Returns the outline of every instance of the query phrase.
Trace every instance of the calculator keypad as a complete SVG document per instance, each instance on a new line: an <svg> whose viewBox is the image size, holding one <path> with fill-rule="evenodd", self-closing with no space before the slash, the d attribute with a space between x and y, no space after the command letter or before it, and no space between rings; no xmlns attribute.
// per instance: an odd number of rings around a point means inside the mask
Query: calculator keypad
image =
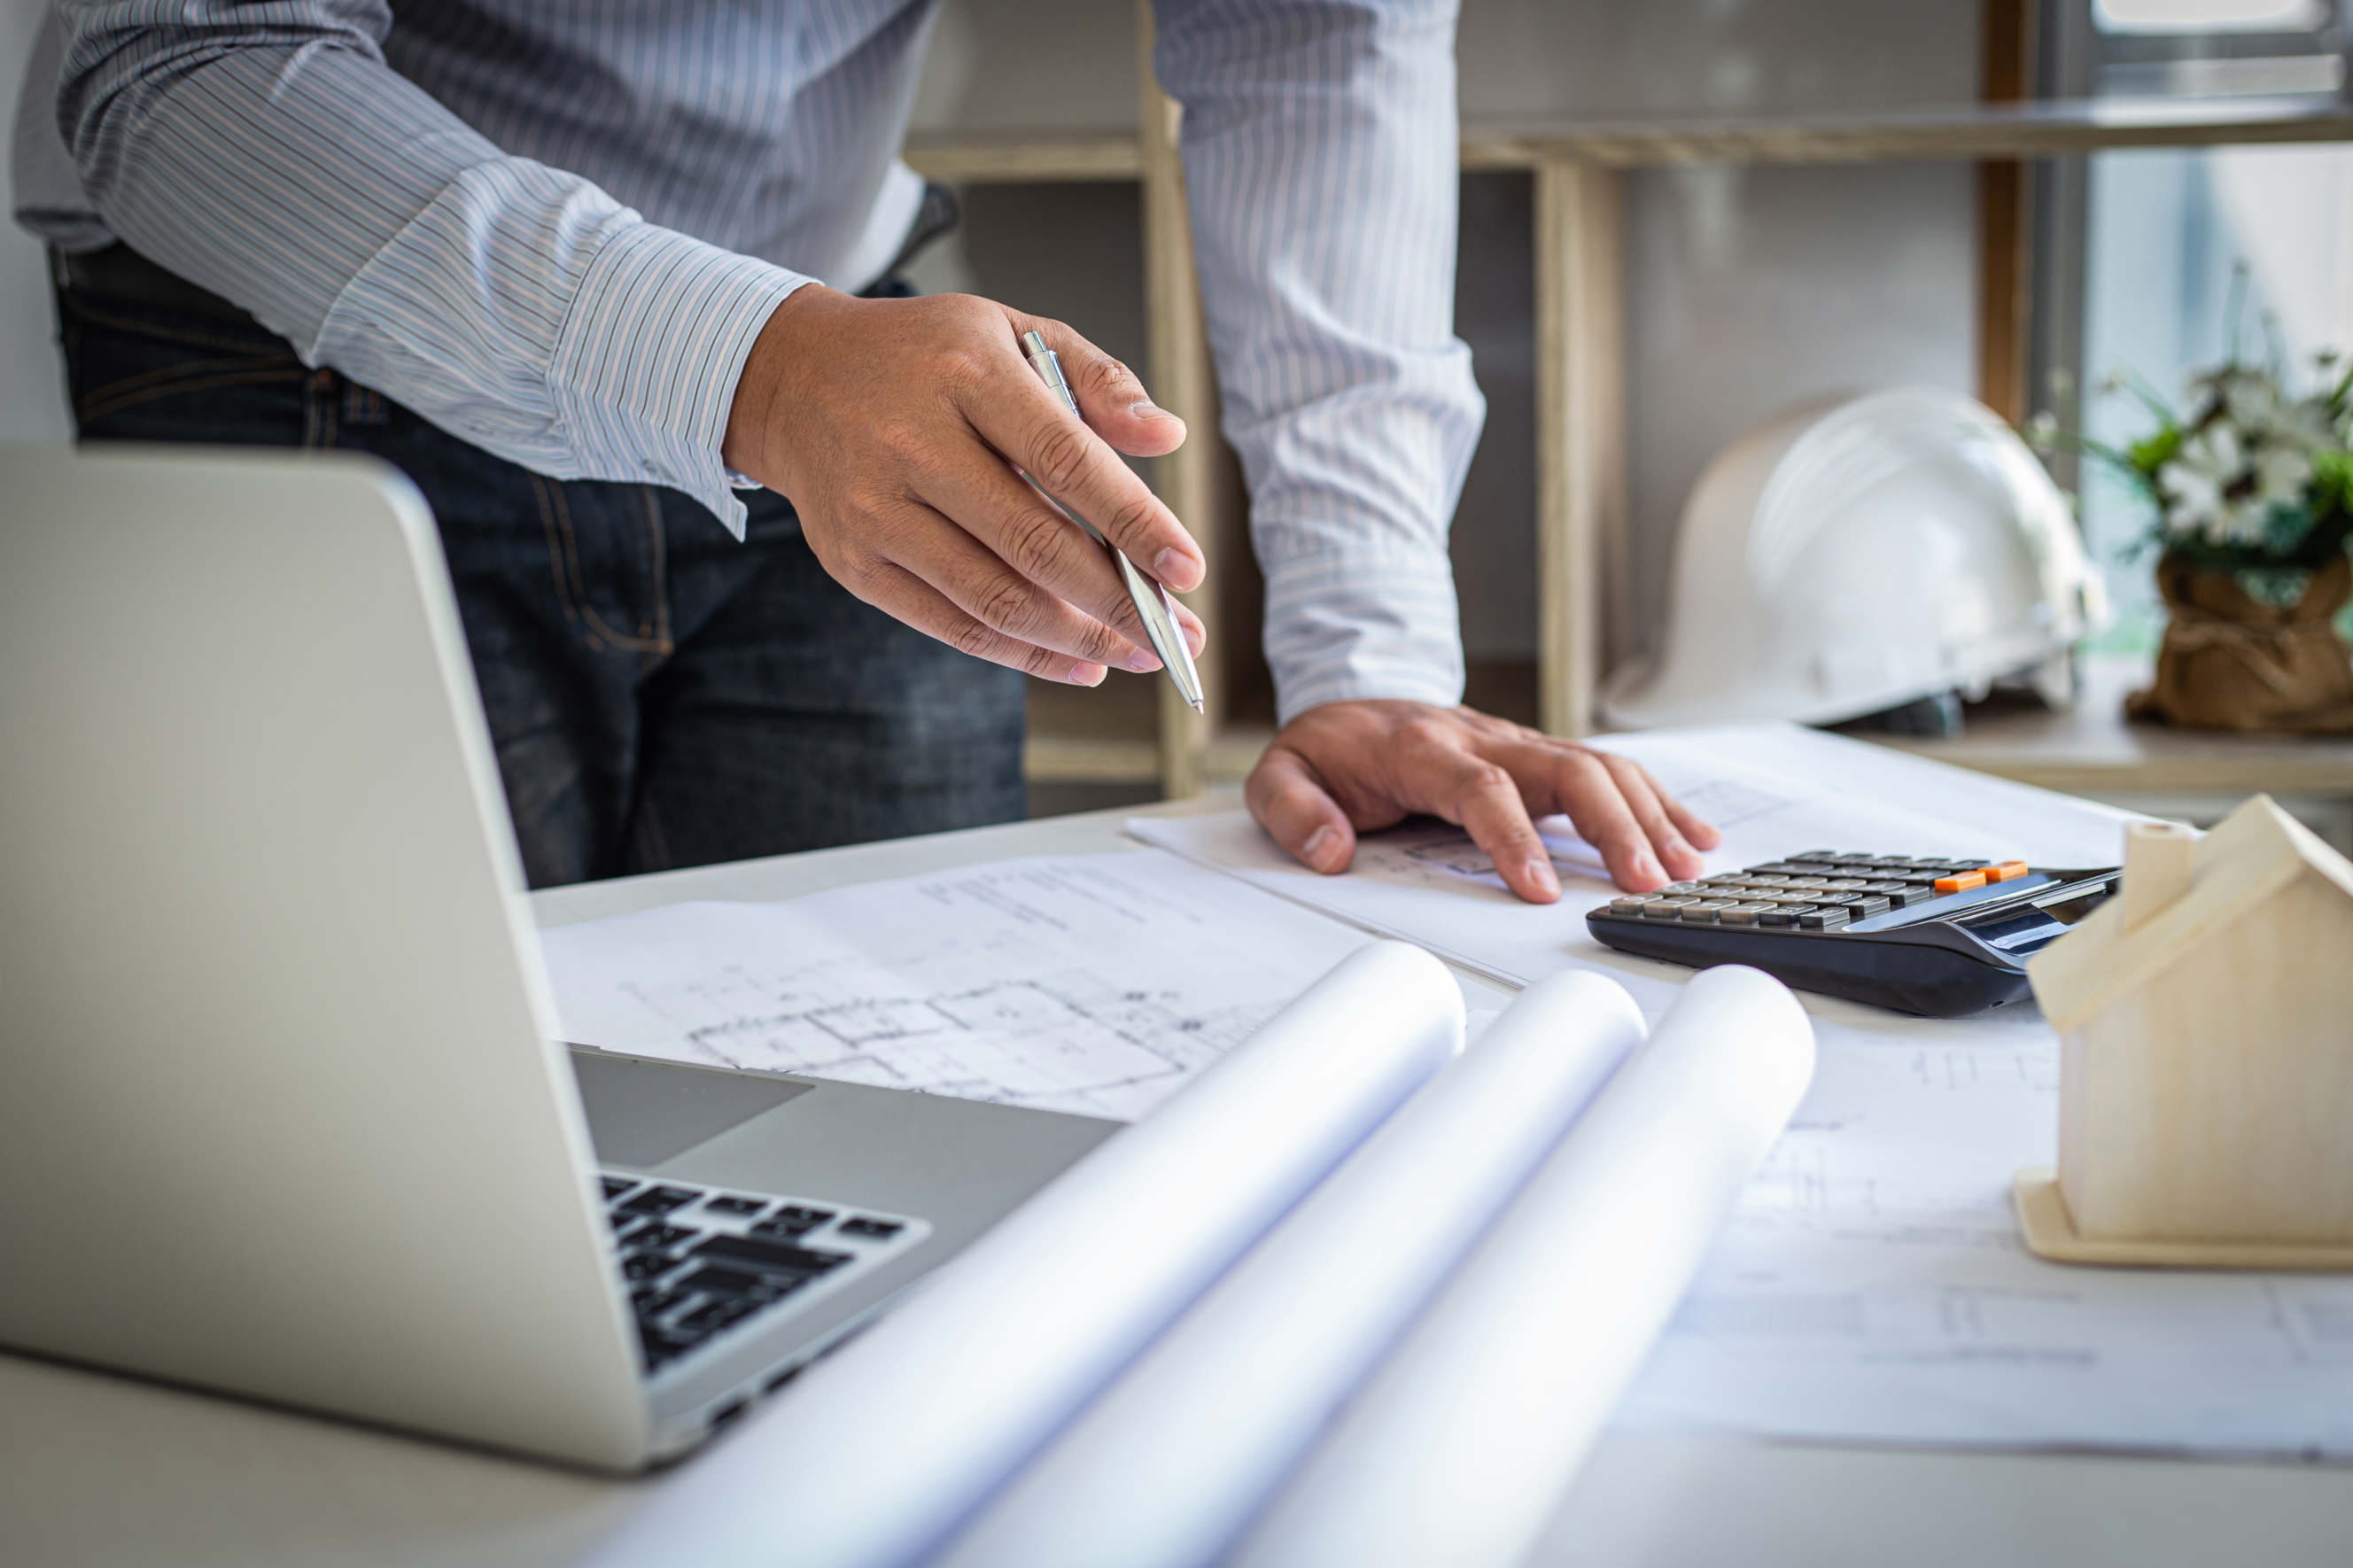
<svg viewBox="0 0 2353 1568"><path fill-rule="evenodd" d="M1732 872L1672 884L1654 893L1620 896L1610 902L1605 912L1623 917L1768 929L1828 931L1955 892L2027 875L2025 863L1973 858L1904 857L1818 850Z"/></svg>

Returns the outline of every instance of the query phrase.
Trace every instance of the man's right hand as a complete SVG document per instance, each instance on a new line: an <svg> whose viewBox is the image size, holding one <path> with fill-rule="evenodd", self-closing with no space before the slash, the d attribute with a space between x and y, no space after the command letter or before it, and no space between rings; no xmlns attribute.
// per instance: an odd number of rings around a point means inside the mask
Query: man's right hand
<svg viewBox="0 0 2353 1568"><path fill-rule="evenodd" d="M857 597L965 652L1052 680L1094 686L1109 667L1144 672L1159 668L1136 613L1100 546L1052 510L1008 467L1009 459L1174 591L1197 587L1206 574L1201 546L1117 455L1164 456L1185 439L1183 422L1154 405L1134 374L1063 325L966 295L869 300L810 284L788 296L765 322L740 376L722 450L726 464L791 500L819 563ZM1085 421L1073 418L1021 356L1018 335L1032 329L1057 351ZM1203 642L1199 620L1180 607L1179 620L1196 653Z"/></svg>

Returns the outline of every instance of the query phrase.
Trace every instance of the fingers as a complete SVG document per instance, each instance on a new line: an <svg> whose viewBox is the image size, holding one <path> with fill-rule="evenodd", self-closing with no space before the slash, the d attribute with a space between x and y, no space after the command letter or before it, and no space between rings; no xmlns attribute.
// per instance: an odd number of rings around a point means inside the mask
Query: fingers
<svg viewBox="0 0 2353 1568"><path fill-rule="evenodd" d="M1556 901L1561 892L1556 872L1533 821L1519 784L1507 767L1468 753L1461 759L1443 814L1462 827L1489 857L1509 889L1525 900L1540 904Z"/></svg>
<svg viewBox="0 0 2353 1568"><path fill-rule="evenodd" d="M853 591L860 598L898 619L967 654L1049 680L1085 687L1098 686L1105 678L1105 666L1021 641L987 626L909 571L885 561L861 575Z"/></svg>
<svg viewBox="0 0 2353 1568"><path fill-rule="evenodd" d="M1127 668L1157 668L1143 622L1118 574L1101 545L1051 507L1001 460L976 447L971 460L942 465L915 479L923 500L937 511L954 519L1016 574L1119 632L1132 647L1113 652L1080 647L1068 649ZM1128 657L1140 650L1145 660L1138 665ZM968 601L952 592L950 595L972 609ZM918 574L938 584L928 571Z"/></svg>
<svg viewBox="0 0 2353 1568"><path fill-rule="evenodd" d="M1203 552L1183 526L1120 457L1081 419L1072 416L1015 354L1008 363L1006 374L970 378L956 393L962 413L988 444L1026 471L1053 498L1082 517L1134 561L1179 593L1198 586L1205 575Z"/></svg>
<svg viewBox="0 0 2353 1568"><path fill-rule="evenodd" d="M1140 625L1133 640L1029 577L928 507L909 500L888 510L868 531L880 540L887 559L923 583L969 617L1015 643L1075 658L1089 664L1134 670L1156 668L1159 661L1143 643ZM1119 605L1134 620L1134 606L1118 594ZM1081 542L1101 558L1101 549L1081 536ZM1057 519L1054 526L1073 534L1077 531Z"/></svg>
<svg viewBox="0 0 2353 1568"><path fill-rule="evenodd" d="M1609 752L1596 752L1611 775L1629 809L1670 879L1685 880L1702 876L1705 868L1699 851L1689 842L1676 814L1704 831L1713 846L1715 831L1671 801L1643 767L1630 759Z"/></svg>
<svg viewBox="0 0 2353 1568"><path fill-rule="evenodd" d="M1346 870L1353 858L1356 835L1348 820L1306 760L1282 744L1270 745L1251 773L1245 787L1246 801L1255 819L1284 849L1311 868L1329 876Z"/></svg>
<svg viewBox="0 0 2353 1568"><path fill-rule="evenodd" d="M1036 318L1019 318L1016 331L1037 330L1058 353L1065 374L1088 424L1116 449L1132 456L1156 457L1174 451L1186 439L1187 428L1182 419L1154 404L1143 384L1127 367L1061 323Z"/></svg>
<svg viewBox="0 0 2353 1568"><path fill-rule="evenodd" d="M1535 810L1566 814L1580 836L1599 853L1616 885L1631 891L1651 891L1671 880L1661 865L1661 858L1604 754L1584 748L1538 738L1507 747L1513 766Z"/></svg>
<svg viewBox="0 0 2353 1568"><path fill-rule="evenodd" d="M1176 604L1176 619L1186 638L1188 651L1198 658L1206 644L1206 632L1204 625L1189 607L1180 602Z"/></svg>
<svg viewBox="0 0 2353 1568"><path fill-rule="evenodd" d="M1245 789L1253 814L1287 849L1321 871L1343 870L1354 851L1354 824L1370 831L1416 811L1435 814L1461 826L1485 852L1510 890L1530 902L1550 903L1561 897L1560 882L1535 820L1550 812L1564 813L1600 855L1618 885L1642 892L1705 872L1699 849L1715 847L1720 836L1672 799L1637 763L1470 712L1407 702L1364 700L1328 703L1293 719L1266 752Z"/></svg>

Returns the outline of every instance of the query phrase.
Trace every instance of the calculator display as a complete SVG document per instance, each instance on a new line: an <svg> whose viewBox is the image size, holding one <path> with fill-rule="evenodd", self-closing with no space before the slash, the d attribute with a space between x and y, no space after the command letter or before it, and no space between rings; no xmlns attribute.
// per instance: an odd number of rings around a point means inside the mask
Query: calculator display
<svg viewBox="0 0 2353 1568"><path fill-rule="evenodd" d="M2077 923L2106 901L2111 895L2111 887L2104 880L2101 884L2065 899L2050 900L2037 905L2043 912L2062 924L2071 926Z"/></svg>
<svg viewBox="0 0 2353 1568"><path fill-rule="evenodd" d="M2011 904L1956 922L1963 929L1988 945L2023 956L2053 941L2107 898L2104 886L2045 903L2030 901L2022 907Z"/></svg>

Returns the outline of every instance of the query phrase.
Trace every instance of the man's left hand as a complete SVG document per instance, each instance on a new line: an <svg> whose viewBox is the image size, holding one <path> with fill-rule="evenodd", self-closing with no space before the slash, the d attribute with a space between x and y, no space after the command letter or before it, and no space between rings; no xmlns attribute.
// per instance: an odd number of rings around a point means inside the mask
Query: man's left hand
<svg viewBox="0 0 2353 1568"><path fill-rule="evenodd" d="M1560 898L1559 881L1533 819L1562 813L1599 853L1619 887L1639 892L1703 874L1700 852L1720 842L1716 831L1674 801L1637 763L1472 710L1400 700L1343 700L1311 709L1284 726L1258 762L1245 787L1252 815L1284 848L1313 869L1331 875L1345 871L1352 862L1357 832L1385 828L1416 813L1436 816L1464 828L1489 856L1510 889L1527 901L1547 904Z"/></svg>

